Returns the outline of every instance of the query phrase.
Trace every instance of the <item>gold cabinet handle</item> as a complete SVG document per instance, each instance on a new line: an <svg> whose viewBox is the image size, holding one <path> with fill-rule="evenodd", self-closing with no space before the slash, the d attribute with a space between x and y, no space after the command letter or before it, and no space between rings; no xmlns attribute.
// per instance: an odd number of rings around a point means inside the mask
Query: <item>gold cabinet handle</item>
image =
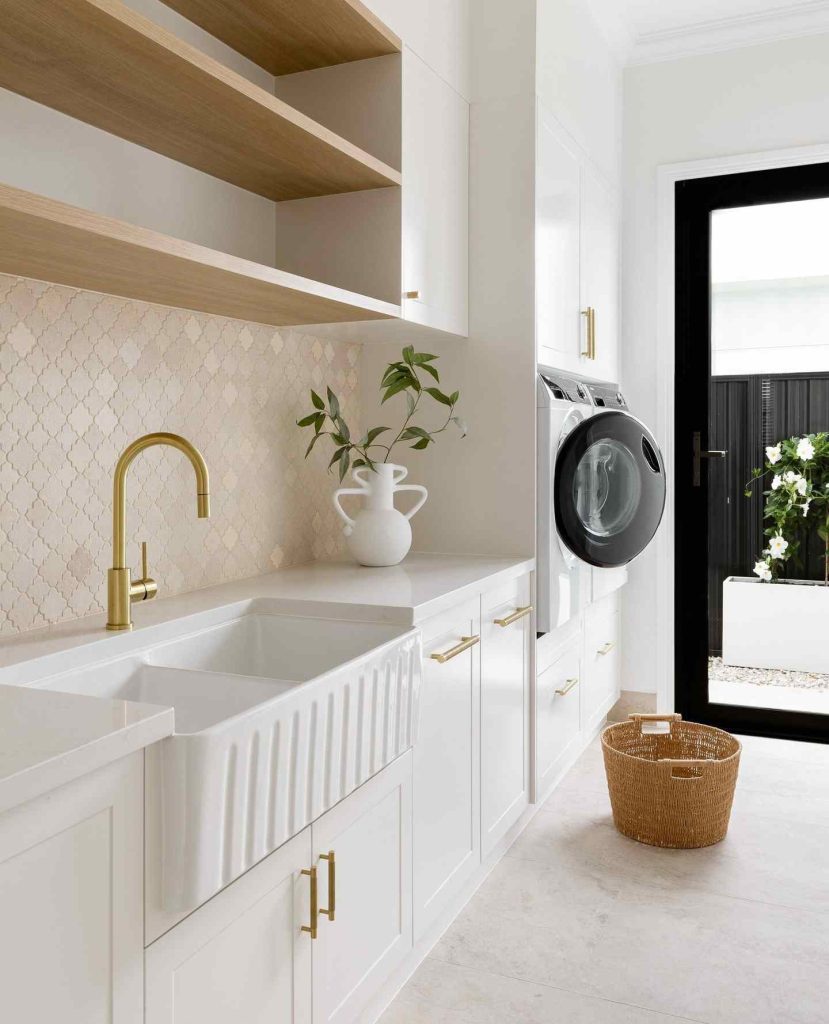
<svg viewBox="0 0 829 1024"><path fill-rule="evenodd" d="M608 641L603 644L597 651L597 656L605 656L611 652L616 646L616 641Z"/></svg>
<svg viewBox="0 0 829 1024"><path fill-rule="evenodd" d="M320 859L328 862L328 908L319 908L319 913L327 916L332 923L335 919L336 889L336 881L335 872L336 868L335 859L335 851L331 850L326 854L320 855Z"/></svg>
<svg viewBox="0 0 829 1024"><path fill-rule="evenodd" d="M420 290L409 290L403 292L404 298L409 299L418 300L420 297Z"/></svg>
<svg viewBox="0 0 829 1024"><path fill-rule="evenodd" d="M305 925L301 926L301 931L309 933L312 940L317 939L318 923L318 889L317 868L314 866L309 869L302 869L301 874L310 878L310 925Z"/></svg>
<svg viewBox="0 0 829 1024"><path fill-rule="evenodd" d="M468 650L480 642L480 635L474 636L463 636L460 643L446 651L441 653L431 653L430 658L442 664L454 658Z"/></svg>
<svg viewBox="0 0 829 1024"><path fill-rule="evenodd" d="M494 619L493 623L501 627L506 627L528 615L533 611L533 605L520 607L508 616L500 619Z"/></svg>
<svg viewBox="0 0 829 1024"><path fill-rule="evenodd" d="M596 320L595 309L589 306L582 312L582 316L586 317L587 321L587 351L582 351L581 355L593 361L596 357Z"/></svg>
<svg viewBox="0 0 829 1024"><path fill-rule="evenodd" d="M579 681L578 677L566 679L564 686L555 690L555 694L559 696L565 696L573 690Z"/></svg>

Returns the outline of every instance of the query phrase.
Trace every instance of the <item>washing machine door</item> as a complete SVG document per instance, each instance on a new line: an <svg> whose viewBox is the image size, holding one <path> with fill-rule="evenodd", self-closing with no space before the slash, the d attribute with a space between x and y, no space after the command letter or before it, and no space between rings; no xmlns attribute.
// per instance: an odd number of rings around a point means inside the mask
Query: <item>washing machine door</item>
<svg viewBox="0 0 829 1024"><path fill-rule="evenodd" d="M556 462L554 491L556 523L560 538L575 555L592 565L607 568L625 565L640 553L655 535L664 511L666 484L662 455L652 434L634 417L624 411L608 410L594 416L577 426L562 443Z"/></svg>

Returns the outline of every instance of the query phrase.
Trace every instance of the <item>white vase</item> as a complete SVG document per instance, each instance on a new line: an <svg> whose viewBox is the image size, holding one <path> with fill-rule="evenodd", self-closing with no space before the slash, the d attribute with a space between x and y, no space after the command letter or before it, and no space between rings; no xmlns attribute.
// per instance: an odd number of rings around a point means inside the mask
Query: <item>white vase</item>
<svg viewBox="0 0 829 1024"><path fill-rule="evenodd" d="M406 555L411 547L412 535L409 521L425 502L428 496L426 488L420 485L401 483L408 471L404 466L378 462L374 471L363 466L352 470L352 476L360 486L355 488L340 487L333 495L334 507L345 523L344 532L350 552L360 564L368 566L390 566L398 564ZM419 491L422 496L405 515L394 507L394 494L401 491ZM343 510L340 500L343 495L363 496L363 506L353 519Z"/></svg>

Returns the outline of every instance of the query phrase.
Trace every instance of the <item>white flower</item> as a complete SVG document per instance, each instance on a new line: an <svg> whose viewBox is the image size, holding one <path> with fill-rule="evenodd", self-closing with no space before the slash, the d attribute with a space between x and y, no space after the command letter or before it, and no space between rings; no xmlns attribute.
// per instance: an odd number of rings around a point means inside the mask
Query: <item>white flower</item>
<svg viewBox="0 0 829 1024"><path fill-rule="evenodd" d="M771 489L775 490L779 489L782 483L782 479L780 475L775 474L772 481L771 485Z"/></svg>
<svg viewBox="0 0 829 1024"><path fill-rule="evenodd" d="M810 500L808 500L801 505L803 517L807 517L809 511L810 505Z"/></svg>
<svg viewBox="0 0 829 1024"><path fill-rule="evenodd" d="M768 549L770 556L777 559L782 558L789 545L782 535L778 534L771 538L769 542Z"/></svg>
<svg viewBox="0 0 829 1024"><path fill-rule="evenodd" d="M772 578L772 574L767 561L761 559L756 562L753 571L762 581L770 582Z"/></svg>
<svg viewBox="0 0 829 1024"><path fill-rule="evenodd" d="M803 437L798 443L796 450L797 457L804 461L809 461L814 457L815 451L813 443L809 437Z"/></svg>
<svg viewBox="0 0 829 1024"><path fill-rule="evenodd" d="M773 465L780 461L781 457L781 447L779 443L778 445L766 447L766 456L769 463Z"/></svg>
<svg viewBox="0 0 829 1024"><path fill-rule="evenodd" d="M801 479L802 479L801 474L795 472L791 470L785 472L783 476L783 480L785 483L790 485L795 484Z"/></svg>
<svg viewBox="0 0 829 1024"><path fill-rule="evenodd" d="M800 495L805 495L807 491L808 487L808 481L801 477L796 484L796 489Z"/></svg>

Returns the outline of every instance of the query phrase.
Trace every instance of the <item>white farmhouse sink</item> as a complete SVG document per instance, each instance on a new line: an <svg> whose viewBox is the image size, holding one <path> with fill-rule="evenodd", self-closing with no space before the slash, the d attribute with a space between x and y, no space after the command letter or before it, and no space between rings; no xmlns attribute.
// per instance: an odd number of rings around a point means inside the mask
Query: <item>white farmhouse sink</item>
<svg viewBox="0 0 829 1024"><path fill-rule="evenodd" d="M412 745L417 721L421 672L420 631L381 624L298 617L254 611L239 615L235 610L222 621L199 625L197 616L182 621L182 635L129 655L43 680L42 687L170 706L175 709L175 733L147 753L156 763L159 794L148 793L148 802L161 798L162 899L167 910L182 911L196 907L296 833Z"/></svg>

